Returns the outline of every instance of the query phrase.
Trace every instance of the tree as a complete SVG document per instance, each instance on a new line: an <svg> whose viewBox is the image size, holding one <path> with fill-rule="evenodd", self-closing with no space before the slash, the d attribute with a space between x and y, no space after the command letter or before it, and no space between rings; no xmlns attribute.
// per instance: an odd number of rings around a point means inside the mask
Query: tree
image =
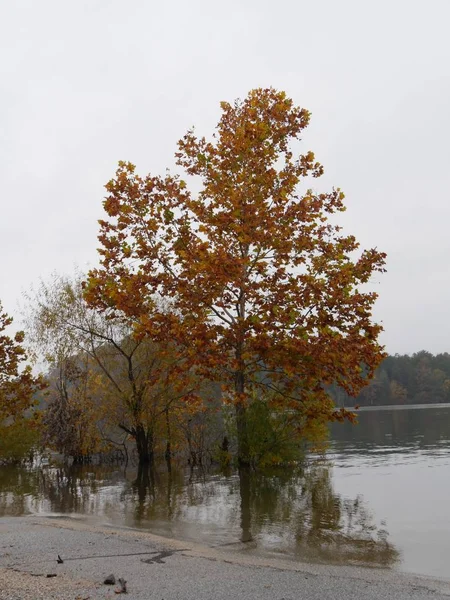
<svg viewBox="0 0 450 600"><path fill-rule="evenodd" d="M360 245L352 235L344 235L330 217L345 210L340 188L324 194L300 187L310 178L321 177L323 169L310 151L294 157L295 146L311 117L307 110L295 107L285 93L269 89L255 89L242 101L221 104L222 115L211 142L190 131L178 142L177 163L190 176L200 178L201 188L197 194L188 192L187 183L177 175L139 177L131 163L121 162L114 178L106 185L107 195L104 206L108 219L100 221L101 266L91 271L85 294L90 304L104 310L116 309L135 319L137 332L153 339L169 338L189 349L190 358L205 376L224 382L225 395L236 408L239 463L248 465L249 455L246 409L252 398L268 389L276 396L282 410L300 411L308 418L325 421L351 417L351 413L336 410L324 386L334 383L355 396L384 356L377 340L381 327L371 321L371 310L377 295L362 288L374 272L384 272L385 255L372 248L356 255ZM172 299L173 312L163 315L154 302L155 294Z"/></svg>
<svg viewBox="0 0 450 600"><path fill-rule="evenodd" d="M0 425L7 419L14 420L22 418L25 411L34 405L34 394L45 386L41 377L33 375L31 366L26 364L28 358L24 346L23 348L24 335L23 331L19 331L12 337L6 334L6 330L14 320L4 312L0 302Z"/></svg>
<svg viewBox="0 0 450 600"><path fill-rule="evenodd" d="M93 448L92 420L89 427L85 423L86 418L97 413L97 425L100 429L104 440L114 443L114 432L118 429L134 440L140 463L152 463L157 435L166 439L166 451L171 453L171 417L173 412L194 400L195 377L183 367L183 357L171 341L155 343L150 340L133 337L130 318L103 313L89 308L82 295L82 275L78 272L73 278L55 275L49 283L42 282L38 290L29 298L28 325L31 339L38 350L46 353L48 365L57 372L55 388L56 396L46 420L52 441L71 455L76 448ZM92 434L82 440L82 435Z"/></svg>
<svg viewBox="0 0 450 600"><path fill-rule="evenodd" d="M98 409L98 393L100 388L97 374L90 358L86 353L81 353L75 356L59 356L57 360L49 362L55 366L48 375L49 388L48 392L47 407L42 418L43 430L43 443L66 456L72 457L75 464L90 460L91 456L102 448L98 425L101 415Z"/></svg>
<svg viewBox="0 0 450 600"><path fill-rule="evenodd" d="M407 397L407 390L399 383L395 380L390 381L390 400L392 404L405 404Z"/></svg>

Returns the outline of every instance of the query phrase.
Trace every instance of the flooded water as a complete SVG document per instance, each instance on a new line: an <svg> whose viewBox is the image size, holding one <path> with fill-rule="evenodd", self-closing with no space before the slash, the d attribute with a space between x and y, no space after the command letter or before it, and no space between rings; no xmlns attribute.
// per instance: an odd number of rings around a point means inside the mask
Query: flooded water
<svg viewBox="0 0 450 600"><path fill-rule="evenodd" d="M430 407L403 408L380 410L368 410L359 414L359 426L351 428L348 424L332 428L333 442L328 457L334 462L333 479L335 491L340 497L349 498L358 495L365 500L376 521L383 520L389 533L389 539L400 554L399 568L406 571L450 578L450 404Z"/></svg>
<svg viewBox="0 0 450 600"><path fill-rule="evenodd" d="M244 552L289 558L293 560L347 564L363 564L449 578L447 563L450 556L450 404L423 408L366 410L360 412L358 426L336 424L332 426L330 447L325 459L313 456L303 468L261 473L233 472L226 475L178 469L169 474L163 470L151 473L116 467L85 467L67 468L49 465L34 469L0 468L0 516L29 514L62 515L87 519L106 524L145 529L158 534Z"/></svg>

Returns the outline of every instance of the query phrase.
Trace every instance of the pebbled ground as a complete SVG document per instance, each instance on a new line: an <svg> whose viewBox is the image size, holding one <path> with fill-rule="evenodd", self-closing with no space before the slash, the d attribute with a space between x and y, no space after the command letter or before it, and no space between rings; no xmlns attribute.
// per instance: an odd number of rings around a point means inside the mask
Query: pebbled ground
<svg viewBox="0 0 450 600"><path fill-rule="evenodd" d="M402 574L394 571L306 564L285 560L259 558L240 550L213 548L157 537L145 532L96 526L80 520L30 517L0 518L0 600L93 600L119 598L130 600L345 600L351 599L364 600L437 600L450 598L450 581L430 579ZM105 586L102 581L112 573L127 580L127 595L117 594L121 586ZM57 564L58 553L63 558L63 564Z"/></svg>

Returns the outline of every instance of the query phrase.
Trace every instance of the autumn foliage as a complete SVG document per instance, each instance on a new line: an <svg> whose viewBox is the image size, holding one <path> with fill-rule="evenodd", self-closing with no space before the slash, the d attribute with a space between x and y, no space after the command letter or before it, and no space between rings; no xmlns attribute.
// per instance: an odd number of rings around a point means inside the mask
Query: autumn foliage
<svg viewBox="0 0 450 600"><path fill-rule="evenodd" d="M307 110L296 107L284 93L271 89L255 89L242 101L221 104L222 115L210 141L191 130L178 142L177 163L187 174L187 180L172 174L139 176L131 163L121 162L114 178L106 185L107 195L103 206L108 217L100 222L100 267L91 271L84 295L92 307L125 315L135 323L135 334L155 340L170 339L189 354L185 366L224 385L224 398L235 404L240 462L247 463L249 455L246 408L255 399L267 398L272 410L280 409L294 416L299 429L314 421L320 423L350 415L336 410L325 389L328 384L336 384L350 394L357 394L384 356L377 339L381 326L372 322L371 314L376 295L366 285L373 273L384 271L385 255L375 249L361 250L354 236L343 234L333 215L344 212L344 195L339 188L319 193L311 186L324 172L311 151L299 153L298 142L311 117ZM164 312L158 309L157 297L170 299L172 310ZM195 193L189 191L188 181L194 180Z"/></svg>
<svg viewBox="0 0 450 600"><path fill-rule="evenodd" d="M28 295L30 305L27 315L28 340L36 352L44 354L48 369L49 388L47 395L47 407L43 420L43 440L46 445L80 462L88 461L93 454L115 447L124 449L129 445L135 445L140 463L152 463L155 452L165 443L165 449L169 454L176 449L177 423L196 414L198 383L190 371L183 367L184 357L170 341L156 344L146 338L137 338L132 335L132 323L126 317L119 318L91 309L83 298L81 273L77 272L73 278L54 274L49 282L41 282L39 288Z"/></svg>
<svg viewBox="0 0 450 600"><path fill-rule="evenodd" d="M7 328L11 325L13 320L4 312L0 302L0 426L6 419L10 422L22 418L25 411L33 406L34 402L33 394L44 387L42 379L33 375L30 365L26 365L27 357L23 344L24 334L21 330L12 337L6 333Z"/></svg>

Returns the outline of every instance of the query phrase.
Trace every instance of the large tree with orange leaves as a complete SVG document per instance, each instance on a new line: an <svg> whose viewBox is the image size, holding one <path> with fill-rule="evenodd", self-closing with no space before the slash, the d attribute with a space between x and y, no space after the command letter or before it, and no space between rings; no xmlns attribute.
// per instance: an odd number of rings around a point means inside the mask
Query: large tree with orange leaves
<svg viewBox="0 0 450 600"><path fill-rule="evenodd" d="M131 163L120 162L116 177L105 186L108 194L103 206L109 218L100 221L101 267L91 271L85 296L94 307L122 312L135 319L137 332L154 338L169 337L188 349L198 371L224 382L227 397L236 407L239 461L244 464L249 461L246 410L249 401L269 389L272 403L308 419L331 420L347 416L336 411L324 388L334 382L351 394L357 394L384 355L377 339L381 327L372 322L371 313L376 294L363 287L374 272L384 270L385 255L374 249L361 251L355 237L343 234L330 216L345 210L340 188L321 194L305 187L305 179L321 177L323 170L311 151L296 155L296 144L310 119L309 111L295 106L285 93L270 89L255 89L242 101L221 104L222 114L211 142L190 131L178 143L177 163L190 176L200 178L200 191L191 194L185 181L177 175L139 177ZM154 300L159 295L171 299L173 310L162 314Z"/></svg>

